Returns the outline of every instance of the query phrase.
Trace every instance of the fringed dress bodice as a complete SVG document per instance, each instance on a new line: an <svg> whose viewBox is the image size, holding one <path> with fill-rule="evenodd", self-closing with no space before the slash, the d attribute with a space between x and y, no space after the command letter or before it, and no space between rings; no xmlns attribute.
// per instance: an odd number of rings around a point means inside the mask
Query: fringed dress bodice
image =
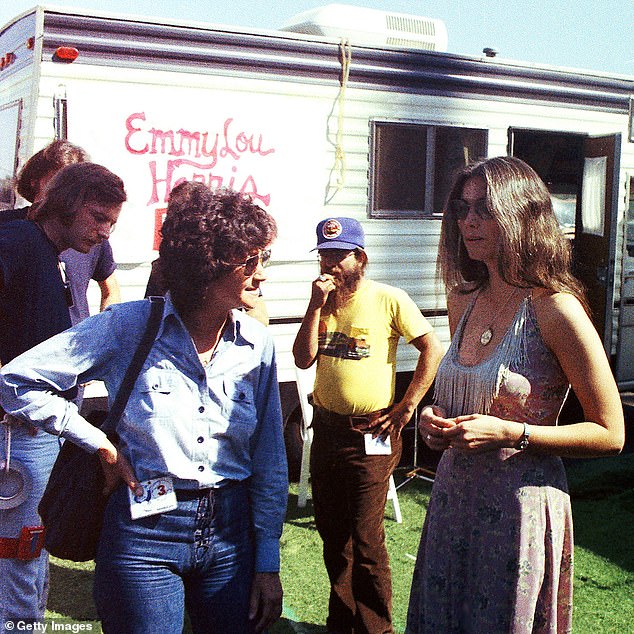
<svg viewBox="0 0 634 634"><path fill-rule="evenodd" d="M460 320L450 347L441 364L436 378L435 403L443 409L448 417L475 413L492 414L534 424L555 424L568 390L568 382L557 360L542 339L535 315L531 295L527 295L522 301L509 328L490 356L476 365L465 365L461 363L459 353L464 329L475 302L474 298Z"/></svg>

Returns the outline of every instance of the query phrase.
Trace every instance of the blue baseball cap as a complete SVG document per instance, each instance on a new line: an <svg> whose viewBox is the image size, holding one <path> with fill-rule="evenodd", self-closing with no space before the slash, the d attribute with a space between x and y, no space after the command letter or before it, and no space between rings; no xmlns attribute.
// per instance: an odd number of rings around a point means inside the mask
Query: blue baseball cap
<svg viewBox="0 0 634 634"><path fill-rule="evenodd" d="M364 249L365 245L364 231L360 223L355 219L347 217L336 217L322 220L317 226L316 232L317 238L317 246L311 250L334 249L348 249L353 250L359 248Z"/></svg>

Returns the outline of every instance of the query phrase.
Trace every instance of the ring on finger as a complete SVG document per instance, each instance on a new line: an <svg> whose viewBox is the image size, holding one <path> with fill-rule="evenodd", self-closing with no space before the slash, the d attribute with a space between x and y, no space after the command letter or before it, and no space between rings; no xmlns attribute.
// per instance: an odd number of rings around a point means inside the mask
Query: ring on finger
<svg viewBox="0 0 634 634"><path fill-rule="evenodd" d="M323 282L327 280L327 278L324 274L320 274L322 275L319 275L318 280Z"/></svg>

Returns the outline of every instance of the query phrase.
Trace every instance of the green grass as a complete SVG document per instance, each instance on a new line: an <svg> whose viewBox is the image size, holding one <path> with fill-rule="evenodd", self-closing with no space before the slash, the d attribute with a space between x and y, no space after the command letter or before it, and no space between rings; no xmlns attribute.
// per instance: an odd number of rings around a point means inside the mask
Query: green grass
<svg viewBox="0 0 634 634"><path fill-rule="evenodd" d="M574 633L621 634L634 631L634 453L612 458L568 462L567 467L571 489L575 527L575 586ZM321 557L321 544L315 529L310 502L305 509L297 509L297 487L292 484L289 499L289 509L282 541L282 577L285 593L283 618L271 629L271 634L304 633L323 633L328 594L328 584ZM386 531L393 576L395 632L404 632L409 589L421 527L431 486L420 480L414 480L399 490L399 500L403 517L402 525L393 521L391 503L386 510ZM91 596L92 564L74 564L53 559L51 567L51 589L48 615L52 618L68 618L78 621L93 621L96 615ZM401 472L396 475L397 482L404 478Z"/></svg>
<svg viewBox="0 0 634 634"><path fill-rule="evenodd" d="M575 535L575 547L574 624L576 632L609 633L634 632L634 453L617 457L573 462L567 468L573 502L573 512Z"/></svg>

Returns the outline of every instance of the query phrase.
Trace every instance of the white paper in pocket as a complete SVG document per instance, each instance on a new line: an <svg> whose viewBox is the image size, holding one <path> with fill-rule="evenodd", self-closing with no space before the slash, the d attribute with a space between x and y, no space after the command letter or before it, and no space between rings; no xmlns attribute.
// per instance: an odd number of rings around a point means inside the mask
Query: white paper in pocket
<svg viewBox="0 0 634 634"><path fill-rule="evenodd" d="M373 438L372 434L364 434L365 448L366 455L388 455L392 454L390 437L388 435L384 441L380 436Z"/></svg>

